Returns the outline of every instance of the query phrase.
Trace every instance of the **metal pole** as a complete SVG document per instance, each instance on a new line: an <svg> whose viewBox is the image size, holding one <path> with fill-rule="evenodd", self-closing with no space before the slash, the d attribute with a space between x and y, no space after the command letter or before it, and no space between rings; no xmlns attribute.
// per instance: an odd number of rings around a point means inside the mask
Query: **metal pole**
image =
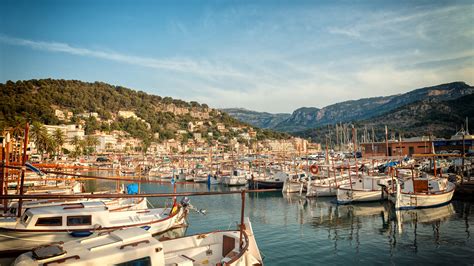
<svg viewBox="0 0 474 266"><path fill-rule="evenodd" d="M28 121L25 126L24 137L24 143L23 154L21 172L20 191L20 195L23 196L24 192L24 181L26 169L25 164L26 164L27 156L28 138L29 130L29 126ZM23 199L19 199L18 208L18 217L21 217Z"/></svg>

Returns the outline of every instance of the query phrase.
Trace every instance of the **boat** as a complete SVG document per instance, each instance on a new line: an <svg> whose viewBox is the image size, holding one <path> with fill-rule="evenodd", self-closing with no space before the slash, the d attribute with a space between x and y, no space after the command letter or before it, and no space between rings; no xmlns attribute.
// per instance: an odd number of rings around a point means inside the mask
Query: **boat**
<svg viewBox="0 0 474 266"><path fill-rule="evenodd" d="M331 197L337 195L337 190L340 185L345 185L349 184L348 175L339 175L335 177L327 177L321 178L315 177L311 177L311 180L307 182L306 197Z"/></svg>
<svg viewBox="0 0 474 266"><path fill-rule="evenodd" d="M450 202L454 194L455 188L455 183L449 182L447 178L443 178L431 176L424 174L423 177L407 179L404 180L396 178L395 181L395 190L391 193L389 198L395 205L395 209L407 209L424 208L440 206Z"/></svg>
<svg viewBox="0 0 474 266"><path fill-rule="evenodd" d="M244 170L238 169L234 169L231 174L232 175L226 175L222 177L222 183L226 186L245 186L249 177L248 173Z"/></svg>
<svg viewBox="0 0 474 266"><path fill-rule="evenodd" d="M0 217L0 250L31 249L41 244L70 240L77 238L100 234L107 231L132 227L142 227L147 229L150 233L155 234L169 230L173 228L186 225L186 221L188 201L184 201L180 204L175 203L172 208L163 208L123 211L110 211L104 203L95 201L97 202L85 202L34 208L27 209L20 218L12 217Z"/></svg>
<svg viewBox="0 0 474 266"><path fill-rule="evenodd" d="M270 176L259 176L255 177L254 175L251 175L251 178L248 180L249 188L256 189L277 189L282 190L286 179L286 175L282 172L277 172L277 173L269 175Z"/></svg>
<svg viewBox="0 0 474 266"><path fill-rule="evenodd" d="M151 233L141 228L133 228L113 231L99 236L79 240L75 240L62 244L57 244L42 246L21 255L14 261L13 265L20 266L45 265L52 265L64 263L73 263L77 265L100 265L105 263L109 265L239 265L263 265L263 261L257 246L250 220L246 217L243 224L242 236L239 230L216 231L177 238L175 239L159 240L153 237Z"/></svg>
<svg viewBox="0 0 474 266"><path fill-rule="evenodd" d="M282 192L285 193L297 193L305 191L304 184L307 178L307 176L305 173L301 173L289 174L282 172L286 177L286 178L283 185Z"/></svg>
<svg viewBox="0 0 474 266"><path fill-rule="evenodd" d="M355 177L350 177L349 184L344 184L339 186L337 190L337 204L346 204L356 202L366 202L379 201L387 199L388 194L384 188L388 185L390 185L391 179L390 177L384 175L380 176L371 176L364 174L360 174Z"/></svg>

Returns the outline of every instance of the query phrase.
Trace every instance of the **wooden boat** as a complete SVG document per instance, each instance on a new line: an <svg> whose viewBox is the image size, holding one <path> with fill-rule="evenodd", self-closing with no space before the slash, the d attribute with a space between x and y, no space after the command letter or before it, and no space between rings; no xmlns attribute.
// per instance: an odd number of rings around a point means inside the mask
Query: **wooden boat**
<svg viewBox="0 0 474 266"><path fill-rule="evenodd" d="M340 176L327 178L327 177L319 179L316 177L311 177L311 181L307 181L306 197L331 197L337 195L337 190L340 185L345 185L349 184L348 175L344 175Z"/></svg>
<svg viewBox="0 0 474 266"><path fill-rule="evenodd" d="M450 202L453 196L455 189L455 184L449 181L445 178L441 178L425 175L425 177L408 179L404 180L399 179L395 179L396 185L395 191L390 194L390 199L395 205L395 209L404 209L425 208L438 206L446 204Z"/></svg>
<svg viewBox="0 0 474 266"><path fill-rule="evenodd" d="M19 266L42 265L54 265L64 263L73 263L77 265L100 265L105 263L111 265L245 265L263 265L262 259L256 243L249 219L245 217L245 228L242 232L243 237L240 243L239 238L239 230L217 231L188 236L169 240L157 240L148 232L140 228L133 228L114 231L100 236L79 240L72 241L64 244L56 244L37 248L30 252L20 255L13 264Z"/></svg>
<svg viewBox="0 0 474 266"><path fill-rule="evenodd" d="M280 173L283 173L286 177L286 178L283 185L282 192L285 193L297 193L305 191L304 184L304 182L306 182L307 177L305 173L301 173L289 174L282 172Z"/></svg>
<svg viewBox="0 0 474 266"><path fill-rule="evenodd" d="M243 186L247 184L247 180L249 179L249 174L244 170L238 169L234 169L231 174L232 175L227 175L222 177L222 183L226 186Z"/></svg>
<svg viewBox="0 0 474 266"><path fill-rule="evenodd" d="M4 217L0 218L0 250L30 249L42 244L71 240L78 237L84 237L92 235L96 235L102 232L124 228L135 227L145 227L151 234L156 234L176 227L185 225L186 221L187 210L186 206L176 204L171 208L162 208L114 212L109 210L103 202L84 202L80 203L66 204L57 206L53 206L34 208L28 209L20 218Z"/></svg>
<svg viewBox="0 0 474 266"><path fill-rule="evenodd" d="M388 194L383 188L388 184L390 184L391 180L388 176L369 176L364 174L360 174L356 177L351 177L349 184L340 185L337 190L337 202L340 204L345 204L355 202L364 202L379 201L387 199Z"/></svg>
<svg viewBox="0 0 474 266"><path fill-rule="evenodd" d="M281 173L282 172L278 172L274 174L270 174L269 176L258 176L256 178L253 174L249 180L248 179L249 188L254 189L277 189L282 190L286 179L286 175Z"/></svg>

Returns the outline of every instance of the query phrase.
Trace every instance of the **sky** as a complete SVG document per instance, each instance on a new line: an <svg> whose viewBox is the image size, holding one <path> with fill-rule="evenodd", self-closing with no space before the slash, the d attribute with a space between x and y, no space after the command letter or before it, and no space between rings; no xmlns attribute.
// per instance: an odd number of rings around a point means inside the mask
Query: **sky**
<svg viewBox="0 0 474 266"><path fill-rule="evenodd" d="M300 107L323 107L341 101L402 93L418 88L456 81L463 81L474 86L474 1L233 1L168 1L120 0L14 1L0 0L0 82L44 78L73 79L87 81L101 81L158 95L209 104L213 108L240 107L258 111L289 113Z"/></svg>

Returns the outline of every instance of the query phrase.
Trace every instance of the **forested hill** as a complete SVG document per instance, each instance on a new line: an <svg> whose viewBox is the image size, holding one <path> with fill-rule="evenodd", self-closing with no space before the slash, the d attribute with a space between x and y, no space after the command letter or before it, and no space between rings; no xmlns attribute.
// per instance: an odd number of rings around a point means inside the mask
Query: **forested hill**
<svg viewBox="0 0 474 266"><path fill-rule="evenodd" d="M210 108L205 104L200 104L196 102L186 102L181 100L153 95L119 86L115 86L100 82L91 83L74 80L41 79L14 82L8 81L4 84L0 84L0 96L2 100L0 107L0 128L17 124L25 120L36 121L46 124L52 124L77 123L81 120L85 120L86 133L90 133L95 130L123 130L129 132L132 136L144 138L160 132L160 139L167 139L174 138L178 130L186 130L189 122L205 122L206 126L201 127L198 132L202 133L204 138L218 139L222 135L232 136L233 132L221 132L217 130L217 124L223 124L226 128L237 127L252 127L231 117L223 112ZM265 130L256 129L258 138L278 138L287 137L287 135ZM118 115L118 111L133 111L138 118L125 118ZM64 113L72 112L73 116L65 121L56 114L56 109ZM99 117L87 117L87 113L96 112Z"/></svg>

